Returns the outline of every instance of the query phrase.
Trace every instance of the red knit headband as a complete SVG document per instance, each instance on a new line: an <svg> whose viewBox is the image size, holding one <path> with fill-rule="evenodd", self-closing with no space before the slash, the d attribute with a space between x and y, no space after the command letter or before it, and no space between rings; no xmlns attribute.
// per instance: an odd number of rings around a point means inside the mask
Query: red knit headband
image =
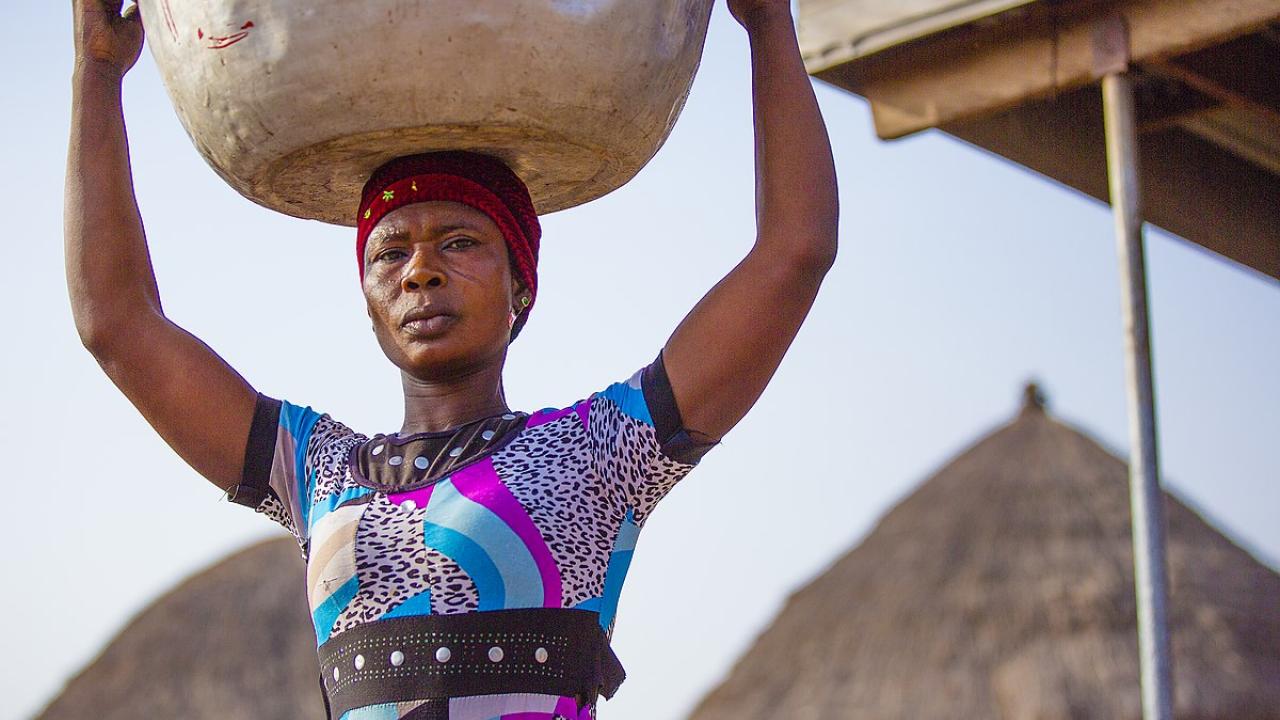
<svg viewBox="0 0 1280 720"><path fill-rule="evenodd" d="M537 262L541 229L527 187L503 162L487 155L462 151L449 151L408 156L392 160L374 172L364 187L357 222L356 252L362 281L364 274L364 253L370 233L385 215L396 209L416 202L449 201L463 203L488 215L500 229L506 243L513 267L529 294L529 305L518 316L512 332L513 338L524 325L537 295Z"/></svg>

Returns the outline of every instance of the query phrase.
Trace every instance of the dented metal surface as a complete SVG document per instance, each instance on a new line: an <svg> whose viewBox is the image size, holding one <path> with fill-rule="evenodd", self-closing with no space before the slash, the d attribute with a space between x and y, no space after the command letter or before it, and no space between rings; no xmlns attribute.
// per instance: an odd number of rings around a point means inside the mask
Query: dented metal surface
<svg viewBox="0 0 1280 720"><path fill-rule="evenodd" d="M235 189L258 204L295 216L353 226L360 188L373 168L397 156L436 149L467 149L501 156L527 182L539 212L551 212L595 199L624 184L646 164L666 139L684 103L701 57L712 0L310 0L141 0L150 46L182 123L205 159Z"/></svg>

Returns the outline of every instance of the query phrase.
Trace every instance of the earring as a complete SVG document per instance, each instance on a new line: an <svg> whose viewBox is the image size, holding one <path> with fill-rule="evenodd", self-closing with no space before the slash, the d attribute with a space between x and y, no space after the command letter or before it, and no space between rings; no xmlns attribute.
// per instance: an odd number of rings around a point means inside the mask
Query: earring
<svg viewBox="0 0 1280 720"><path fill-rule="evenodd" d="M530 305L531 301L528 296L521 296L520 300L522 308L526 308Z"/></svg>

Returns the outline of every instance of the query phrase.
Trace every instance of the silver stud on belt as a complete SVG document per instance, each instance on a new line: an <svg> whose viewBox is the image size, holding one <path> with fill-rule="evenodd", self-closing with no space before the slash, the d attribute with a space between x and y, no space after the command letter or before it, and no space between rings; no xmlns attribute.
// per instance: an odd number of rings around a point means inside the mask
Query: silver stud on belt
<svg viewBox="0 0 1280 720"><path fill-rule="evenodd" d="M402 651L397 650L392 652L389 659L392 666L399 667L404 663L405 657ZM335 672L336 674L336 667Z"/></svg>

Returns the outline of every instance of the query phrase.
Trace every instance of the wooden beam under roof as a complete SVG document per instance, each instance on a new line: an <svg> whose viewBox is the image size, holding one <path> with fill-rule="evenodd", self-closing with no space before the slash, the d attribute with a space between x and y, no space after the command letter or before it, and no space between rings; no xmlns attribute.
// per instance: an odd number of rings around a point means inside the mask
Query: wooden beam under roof
<svg viewBox="0 0 1280 720"><path fill-rule="evenodd" d="M1177 125L1142 134L1140 162L1146 217L1152 223L1271 278L1280 279L1280 176L1223 149ZM1028 103L995 115L944 126L946 132L1106 202L1108 193L1100 94L1088 86L1049 100Z"/></svg>
<svg viewBox="0 0 1280 720"><path fill-rule="evenodd" d="M1271 278L1280 279L1280 31L1280 0L1040 0L961 26L937 25L935 32L845 62L827 63L811 47L804 47L809 70L821 79L869 99L879 136L891 139L934 126L1105 202L1108 196L1100 102L1094 56L1094 32L1103 18L1118 10L1129 24L1133 59L1137 66L1143 191L1147 218L1156 225ZM824 0L826 19L839 18L831 0ZM799 0L802 24L807 8L820 0ZM872 0L846 0L849 8L864 6ZM893 8L893 0L883 0L883 8Z"/></svg>
<svg viewBox="0 0 1280 720"><path fill-rule="evenodd" d="M1280 3L1275 0L1232 0L1228 2L1201 0L1120 0L1108 3L1080 0L1030 4L986 22L961 26L891 48L853 62L833 63L823 48L806 47L806 65L814 76L871 99L877 134L887 139L1004 110L1026 101L1048 97L1096 81L1092 40L1095 25L1103 11L1122 13L1130 27L1133 60L1139 64L1187 54L1266 27L1280 19ZM802 21L807 3L801 0ZM827 22L837 22L829 12Z"/></svg>

